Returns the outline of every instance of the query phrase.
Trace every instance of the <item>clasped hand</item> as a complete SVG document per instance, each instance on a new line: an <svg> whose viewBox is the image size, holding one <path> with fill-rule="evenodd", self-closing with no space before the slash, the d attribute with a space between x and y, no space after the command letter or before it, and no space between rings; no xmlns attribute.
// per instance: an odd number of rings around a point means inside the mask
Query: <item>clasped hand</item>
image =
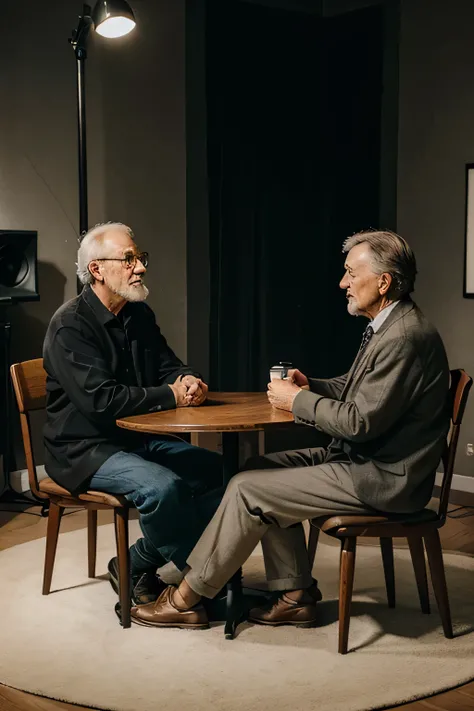
<svg viewBox="0 0 474 711"><path fill-rule="evenodd" d="M288 379L276 379L271 381L268 385L267 397L272 406L278 409L292 411L293 402L296 396L304 386L308 386L308 380L306 376L297 369L288 370Z"/></svg>
<svg viewBox="0 0 474 711"><path fill-rule="evenodd" d="M207 384L199 378L191 375L187 375L183 376L179 376L172 385L170 385L175 397L176 403L176 407L199 406L204 402L207 396L208 388Z"/></svg>

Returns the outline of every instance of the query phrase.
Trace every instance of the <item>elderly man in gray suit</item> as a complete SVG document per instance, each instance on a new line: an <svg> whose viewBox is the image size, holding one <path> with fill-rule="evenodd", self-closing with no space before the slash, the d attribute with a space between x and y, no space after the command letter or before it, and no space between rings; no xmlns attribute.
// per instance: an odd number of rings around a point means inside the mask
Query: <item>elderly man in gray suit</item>
<svg viewBox="0 0 474 711"><path fill-rule="evenodd" d="M430 499L449 424L448 396L449 372L445 350L439 335L410 298L416 275L416 258L406 241L392 232L371 231L355 234L344 242L345 272L339 286L346 290L349 313L370 318L352 368L343 376L327 380L308 378L298 370L291 371L291 380L271 381L267 396L274 407L294 412L296 422L317 428L333 437L329 447L271 454L253 460L230 483L219 508L187 560L190 568L178 588L166 588L156 602L132 608L134 621L147 625L204 628L209 626L200 596L213 598L250 555L258 542L262 542L269 588L281 592L273 604L250 612L250 621L270 625L313 625L317 620L315 603L320 595L311 576L302 521L330 513L413 512L423 508Z"/></svg>

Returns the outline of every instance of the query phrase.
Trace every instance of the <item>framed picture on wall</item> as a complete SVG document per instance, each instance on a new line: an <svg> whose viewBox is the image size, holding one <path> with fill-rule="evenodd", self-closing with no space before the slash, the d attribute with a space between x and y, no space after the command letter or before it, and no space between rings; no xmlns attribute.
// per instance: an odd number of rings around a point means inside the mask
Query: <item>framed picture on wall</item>
<svg viewBox="0 0 474 711"><path fill-rule="evenodd" d="M465 241L464 264L464 298L474 298L474 163L467 163L466 168L465 212Z"/></svg>

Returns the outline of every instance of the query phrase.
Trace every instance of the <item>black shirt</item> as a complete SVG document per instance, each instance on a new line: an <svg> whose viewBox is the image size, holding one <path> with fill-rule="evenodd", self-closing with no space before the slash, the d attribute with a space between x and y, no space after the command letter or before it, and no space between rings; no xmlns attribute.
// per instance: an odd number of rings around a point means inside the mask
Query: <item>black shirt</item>
<svg viewBox="0 0 474 711"><path fill-rule="evenodd" d="M103 305L90 286L86 286L80 295L60 307L51 320L45 338L43 350L44 365L47 375L46 423L44 429L45 467L49 477L73 493L79 493L87 489L90 478L109 457L119 451L129 450L139 445L142 435L117 428L115 420L122 417L175 408L175 398L168 383L173 383L180 374L200 375L183 364L168 345L156 323L153 311L143 302L127 302L117 317Z"/></svg>

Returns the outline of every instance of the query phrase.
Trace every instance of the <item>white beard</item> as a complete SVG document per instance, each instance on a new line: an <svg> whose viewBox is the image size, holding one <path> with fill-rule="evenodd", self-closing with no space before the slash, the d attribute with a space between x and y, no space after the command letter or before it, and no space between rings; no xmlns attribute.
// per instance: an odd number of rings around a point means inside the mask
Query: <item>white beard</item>
<svg viewBox="0 0 474 711"><path fill-rule="evenodd" d="M359 316L360 314L360 310L359 312L357 301L352 297L348 299L348 302L347 307L348 313L352 316Z"/></svg>
<svg viewBox="0 0 474 711"><path fill-rule="evenodd" d="M149 294L149 289L142 283L138 284L129 286L123 289L114 289L115 293L130 302L138 302L145 301Z"/></svg>

